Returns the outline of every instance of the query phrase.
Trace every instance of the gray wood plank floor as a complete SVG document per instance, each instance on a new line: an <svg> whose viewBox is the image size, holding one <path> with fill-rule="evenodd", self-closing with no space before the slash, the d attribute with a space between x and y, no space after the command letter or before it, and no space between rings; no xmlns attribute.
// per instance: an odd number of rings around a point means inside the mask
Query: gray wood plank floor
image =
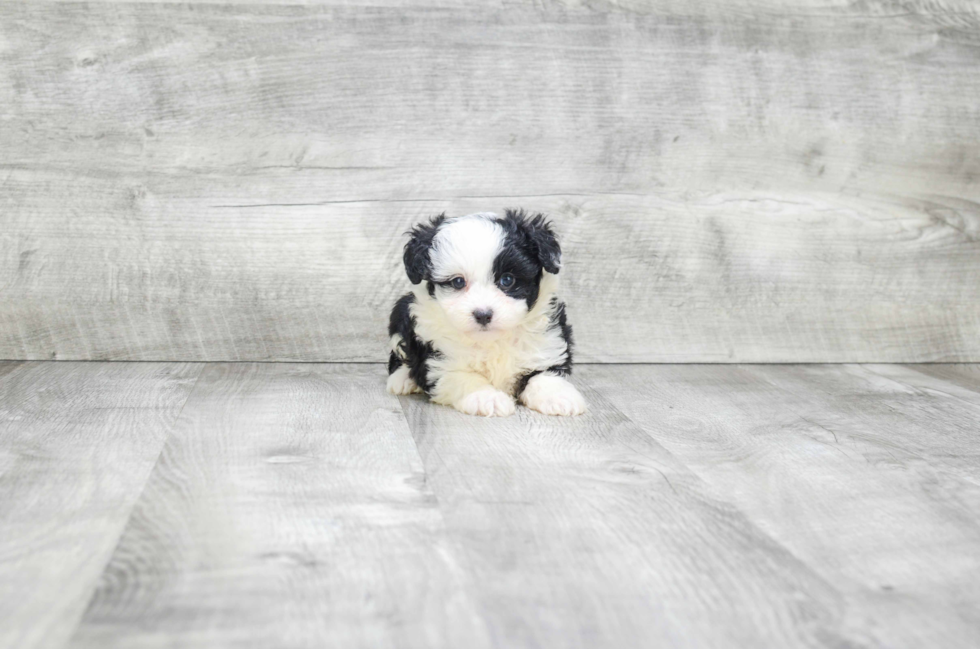
<svg viewBox="0 0 980 649"><path fill-rule="evenodd" d="M416 398L385 395L380 365L0 362L0 647L641 647L974 647L980 644L980 367L974 365L608 365L579 367L576 380L591 402L590 414L574 419L549 418L523 409L506 421L471 418Z"/></svg>
<svg viewBox="0 0 980 649"><path fill-rule="evenodd" d="M76 626L128 520L129 515L202 366L170 363L118 363L0 363L0 647L55 647L63 645Z"/></svg>

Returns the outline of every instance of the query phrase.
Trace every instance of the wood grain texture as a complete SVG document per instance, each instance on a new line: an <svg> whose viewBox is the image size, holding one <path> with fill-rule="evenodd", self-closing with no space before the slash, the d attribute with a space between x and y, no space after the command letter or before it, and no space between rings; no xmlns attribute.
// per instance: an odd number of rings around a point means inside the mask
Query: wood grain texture
<svg viewBox="0 0 980 649"><path fill-rule="evenodd" d="M495 645L501 647L724 647L737 646L806 647L858 645L863 630L851 628L845 603L833 583L826 581L729 505L707 492L702 481L586 384L581 382L590 405L590 414L577 418L546 417L521 408L508 420L474 418L408 396L402 400L432 488L442 508L448 532L459 545L479 587L478 592Z"/></svg>
<svg viewBox="0 0 980 649"><path fill-rule="evenodd" d="M263 4L3 3L0 13L0 358L253 360L382 360L386 309L406 283L398 263L403 231L414 221L441 210L458 213L520 205L553 213L566 244L566 290L584 361L980 361L980 56L977 5L952 2L772 2L499 3L480 6L453 2Z"/></svg>
<svg viewBox="0 0 980 649"><path fill-rule="evenodd" d="M208 365L158 463L70 647L275 647L485 647L486 632L469 596L467 580L444 535L442 520L397 400L384 393L382 366L240 365Z"/></svg>
<svg viewBox="0 0 980 649"><path fill-rule="evenodd" d="M976 365L582 366L575 376L592 409L580 419L549 418L521 408L511 419L476 419L414 397L384 395L382 365L60 363L0 362L0 647L414 647L861 647L973 649L980 641L980 522L980 371Z"/></svg>
<svg viewBox="0 0 980 649"><path fill-rule="evenodd" d="M980 365L974 364L918 364L908 367L918 373L934 377L975 392L980 392Z"/></svg>
<svg viewBox="0 0 980 649"><path fill-rule="evenodd" d="M980 509L980 395L937 381L912 369L893 366L592 366L581 369L580 380L600 391L711 486L711 492L728 501L839 591L848 624L867 646L908 647L935 646L974 648L980 641L980 588L973 576L980 571L980 524L975 513Z"/></svg>
<svg viewBox="0 0 980 649"><path fill-rule="evenodd" d="M130 512L201 367L183 364L0 363L0 647L13 649L60 648L75 628L124 528Z"/></svg>

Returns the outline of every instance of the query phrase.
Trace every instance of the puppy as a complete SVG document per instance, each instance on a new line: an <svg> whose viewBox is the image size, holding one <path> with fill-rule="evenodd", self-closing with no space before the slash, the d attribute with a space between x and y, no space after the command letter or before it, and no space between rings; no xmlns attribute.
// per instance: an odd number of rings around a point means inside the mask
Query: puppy
<svg viewBox="0 0 980 649"><path fill-rule="evenodd" d="M507 210L503 217L488 212L448 218L443 214L413 228L404 251L404 265L414 290L397 301L389 318L390 349L387 388L393 395L424 391L434 402L451 406L464 413L483 416L507 416L515 413L515 398L531 409L550 415L578 415L586 412L586 403L576 388L567 380L572 368L572 330L566 319L565 306L557 294L561 251L551 226L540 213L529 218L524 211Z"/></svg>

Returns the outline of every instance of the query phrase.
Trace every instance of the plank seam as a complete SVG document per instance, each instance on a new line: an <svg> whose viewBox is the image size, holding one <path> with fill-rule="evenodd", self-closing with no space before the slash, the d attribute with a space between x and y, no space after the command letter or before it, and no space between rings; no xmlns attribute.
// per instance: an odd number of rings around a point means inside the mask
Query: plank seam
<svg viewBox="0 0 980 649"><path fill-rule="evenodd" d="M465 595L472 603L475 612L478 616L478 620L490 642L490 646L495 646L494 637L485 609L484 601L473 588L476 572L466 553L465 548L459 543L451 532L446 520L446 515L442 500L429 483L429 470L423 457L412 425L403 407L403 400L411 398L407 396L397 396L399 410L413 444L423 477L423 485L435 502L441 525L441 530L448 549L452 554L453 559L457 562L465 579L462 585Z"/></svg>
<svg viewBox="0 0 980 649"><path fill-rule="evenodd" d="M94 599L98 588L98 583L115 556L124 535L127 529L134 510L141 500L151 477L159 463L160 459L167 444L170 440L188 402L196 390L208 363L199 363L200 369L179 411L170 424L169 429L163 439L156 457L147 473L138 495L133 501L125 518L125 522L120 526L116 541L103 566L98 578L94 581L85 606L81 611L75 623L75 629L62 646L66 647L71 646ZM59 361L41 361L45 362L61 362Z"/></svg>

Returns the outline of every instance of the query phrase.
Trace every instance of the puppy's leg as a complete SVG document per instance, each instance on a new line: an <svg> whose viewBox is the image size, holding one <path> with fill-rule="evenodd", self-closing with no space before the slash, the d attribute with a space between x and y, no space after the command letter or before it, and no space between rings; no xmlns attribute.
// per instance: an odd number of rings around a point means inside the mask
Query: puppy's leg
<svg viewBox="0 0 980 649"><path fill-rule="evenodd" d="M405 365L401 365L388 376L387 383L387 389L389 393L397 395L405 395L422 391L409 374L409 368Z"/></svg>
<svg viewBox="0 0 980 649"><path fill-rule="evenodd" d="M438 403L449 405L466 414L482 416L509 416L515 412L515 403L513 397L495 388L481 375L469 372L454 371L445 373L438 379L432 394L432 400Z"/></svg>
<svg viewBox="0 0 980 649"><path fill-rule="evenodd" d="M422 391L411 376L407 362L406 350L401 334L396 333L391 336L390 344L391 348L388 365L389 374L386 385L388 392L397 395L405 395Z"/></svg>
<svg viewBox="0 0 980 649"><path fill-rule="evenodd" d="M523 404L530 408L549 415L572 416L583 414L587 409L585 400L576 388L565 378L546 373L542 373L532 377L519 398Z"/></svg>

